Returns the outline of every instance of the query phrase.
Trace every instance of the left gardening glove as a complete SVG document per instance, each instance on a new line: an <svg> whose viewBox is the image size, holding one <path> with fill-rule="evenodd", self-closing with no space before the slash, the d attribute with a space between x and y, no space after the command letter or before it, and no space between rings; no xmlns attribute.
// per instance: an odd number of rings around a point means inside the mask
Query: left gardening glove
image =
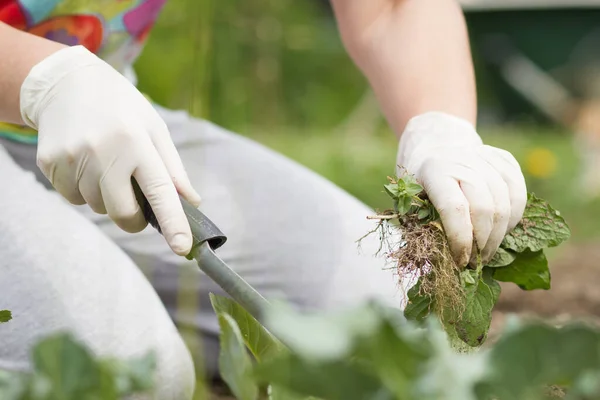
<svg viewBox="0 0 600 400"><path fill-rule="evenodd" d="M473 254L473 240L481 251L483 262L490 261L507 233L515 227L522 217L527 201L526 184L518 162L509 152L484 144L472 124L465 120L441 112L429 112L413 118L409 121L401 137L397 159L398 175L412 174L423 187L432 203L439 212L453 256L458 266L466 266Z"/></svg>
<svg viewBox="0 0 600 400"><path fill-rule="evenodd" d="M140 232L147 224L133 189L132 178L136 180L152 208L165 238L174 252L186 256L192 248L192 234L179 198L179 193L197 207L201 199L191 185L165 123L145 97L121 74L81 45L62 49L52 54L33 67L21 87L20 100L22 119L31 127L38 130L37 162L40 169L59 193L73 204L88 204L95 212L108 215L119 227L128 232Z"/></svg>

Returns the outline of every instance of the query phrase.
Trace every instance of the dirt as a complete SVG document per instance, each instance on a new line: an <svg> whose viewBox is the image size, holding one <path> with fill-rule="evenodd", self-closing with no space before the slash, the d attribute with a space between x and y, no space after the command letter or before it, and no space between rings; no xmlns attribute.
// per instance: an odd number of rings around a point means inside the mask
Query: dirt
<svg viewBox="0 0 600 400"><path fill-rule="evenodd" d="M547 291L538 290L529 292L523 291L513 284L502 284L502 293L493 317L491 333L492 338L498 334L509 314L515 314L527 318L540 318L558 324L576 320L588 322L600 325L600 261L600 242L594 242L585 244L567 245L555 259L551 261L550 266L552 277L552 288Z"/></svg>

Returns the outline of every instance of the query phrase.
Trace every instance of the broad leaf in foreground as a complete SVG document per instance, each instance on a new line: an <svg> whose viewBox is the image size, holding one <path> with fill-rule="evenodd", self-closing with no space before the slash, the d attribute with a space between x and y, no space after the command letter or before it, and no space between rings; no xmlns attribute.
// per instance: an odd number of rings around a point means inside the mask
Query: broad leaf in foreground
<svg viewBox="0 0 600 400"><path fill-rule="evenodd" d="M229 314L219 312L218 317L220 329L220 341L219 370L221 376L238 400L253 400L257 399L258 393L258 388L252 378L252 363L244 345L241 333L237 324Z"/></svg>
<svg viewBox="0 0 600 400"><path fill-rule="evenodd" d="M100 390L103 382L101 369L88 350L68 335L59 335L45 340L35 347L33 353L33 360L36 372L45 377L51 384L51 397L59 399L74 399L83 398L89 392L93 390L110 392L108 398L116 397L114 391L108 388Z"/></svg>
<svg viewBox="0 0 600 400"><path fill-rule="evenodd" d="M244 342L256 359L260 361L274 356L284 349L283 344L278 340L240 305L230 298L216 295L210 293L210 298L213 308L217 314L221 313L225 313L235 320L240 330Z"/></svg>
<svg viewBox="0 0 600 400"><path fill-rule="evenodd" d="M525 398L533 392L541 392L544 385L559 384L572 385L581 380L586 372L600 370L600 332L587 326L579 325L572 325L560 329L540 324L533 324L518 328L504 335L501 339L492 349L489 355L488 366L488 373L485 386L501 399L520 399Z"/></svg>
<svg viewBox="0 0 600 400"><path fill-rule="evenodd" d="M413 380L417 378L420 368L429 355L428 345L421 340L421 335L403 335L407 323L399 310L388 308L372 303L335 313L324 313L317 315L301 314L287 307L276 306L267 318L271 331L287 343L291 352L273 362L263 363L257 367L260 378L297 393L330 399L407 398L411 394Z"/></svg>
<svg viewBox="0 0 600 400"><path fill-rule="evenodd" d="M118 360L97 360L86 347L67 334L60 334L46 338L33 348L33 373L29 375L22 381L28 395L40 400L71 400L92 399L117 400L129 395L142 392L149 393L153 387L156 362L154 355L150 353L142 357L128 361ZM30 400L30 397L3 397L3 400Z"/></svg>

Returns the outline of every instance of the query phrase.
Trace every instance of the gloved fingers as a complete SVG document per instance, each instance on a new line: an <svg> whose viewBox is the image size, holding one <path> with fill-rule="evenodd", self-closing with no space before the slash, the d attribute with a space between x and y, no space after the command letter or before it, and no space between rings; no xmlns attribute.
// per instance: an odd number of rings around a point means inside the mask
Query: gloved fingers
<svg viewBox="0 0 600 400"><path fill-rule="evenodd" d="M77 185L75 168L68 165L71 155L62 156L43 149L39 149L37 155L37 164L39 168L55 189L59 193L68 201L72 204L77 205L85 204L85 200L82 196Z"/></svg>
<svg viewBox="0 0 600 400"><path fill-rule="evenodd" d="M191 229L186 216L183 211L180 199L174 184L159 154L149 139L140 144L140 162L133 174L153 210L161 229L163 235L174 252L180 255L186 255L191 251L192 241Z"/></svg>
<svg viewBox="0 0 600 400"><path fill-rule="evenodd" d="M440 169L425 165L419 179L425 190L430 200L439 213L445 230L451 251L458 266L462 267L467 265L472 251L473 235L473 228L470 215L469 203L457 181L450 176L440 173Z"/></svg>
<svg viewBox="0 0 600 400"><path fill-rule="evenodd" d="M487 243L482 250L482 259L484 263L488 262L494 255L503 240L506 233L511 214L511 206L508 186L497 171L488 164L486 168L482 167L485 172L488 187L493 199L494 204L493 227L488 239Z"/></svg>
<svg viewBox="0 0 600 400"><path fill-rule="evenodd" d="M526 183L520 167L515 158L507 151L490 146L483 146L481 151L485 156L486 161L498 172L508 187L511 211L506 233L510 232L521 220L527 203L527 192Z"/></svg>
<svg viewBox="0 0 600 400"><path fill-rule="evenodd" d="M482 174L471 169L461 168L458 178L459 185L469 205L470 217L473 229L474 236L477 246L480 251L485 248L487 244L494 227L494 218L495 208L494 199L486 181Z"/></svg>
<svg viewBox="0 0 600 400"><path fill-rule="evenodd" d="M99 184L97 179L81 179L79 182L79 190L82 196L90 207L95 213L102 214L107 214L107 211Z"/></svg>
<svg viewBox="0 0 600 400"><path fill-rule="evenodd" d="M157 117L158 120L152 130L153 134L151 136L155 147L161 157L174 185L179 193L194 206L198 207L201 201L201 197L193 187L186 172L177 150L171 138L167 127L160 117Z"/></svg>
<svg viewBox="0 0 600 400"><path fill-rule="evenodd" d="M123 161L119 162L117 156L113 156L113 161L109 162L108 167L103 173L99 183L100 190L108 216L122 229L127 232L132 233L140 232L147 226L147 222L138 203L131 183L131 179L134 169L133 165L126 165ZM98 182L98 179L89 178Z"/></svg>

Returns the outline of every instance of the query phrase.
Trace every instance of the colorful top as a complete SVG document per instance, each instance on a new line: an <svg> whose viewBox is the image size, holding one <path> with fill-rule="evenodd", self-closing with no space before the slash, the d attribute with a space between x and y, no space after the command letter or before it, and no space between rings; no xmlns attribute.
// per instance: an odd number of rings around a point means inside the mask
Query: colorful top
<svg viewBox="0 0 600 400"><path fill-rule="evenodd" d="M71 46L81 44L120 71L132 64L140 52L151 28L166 0L0 0L0 21L24 31ZM0 136L28 143L37 143L37 132L27 127L22 127L0 122Z"/></svg>

